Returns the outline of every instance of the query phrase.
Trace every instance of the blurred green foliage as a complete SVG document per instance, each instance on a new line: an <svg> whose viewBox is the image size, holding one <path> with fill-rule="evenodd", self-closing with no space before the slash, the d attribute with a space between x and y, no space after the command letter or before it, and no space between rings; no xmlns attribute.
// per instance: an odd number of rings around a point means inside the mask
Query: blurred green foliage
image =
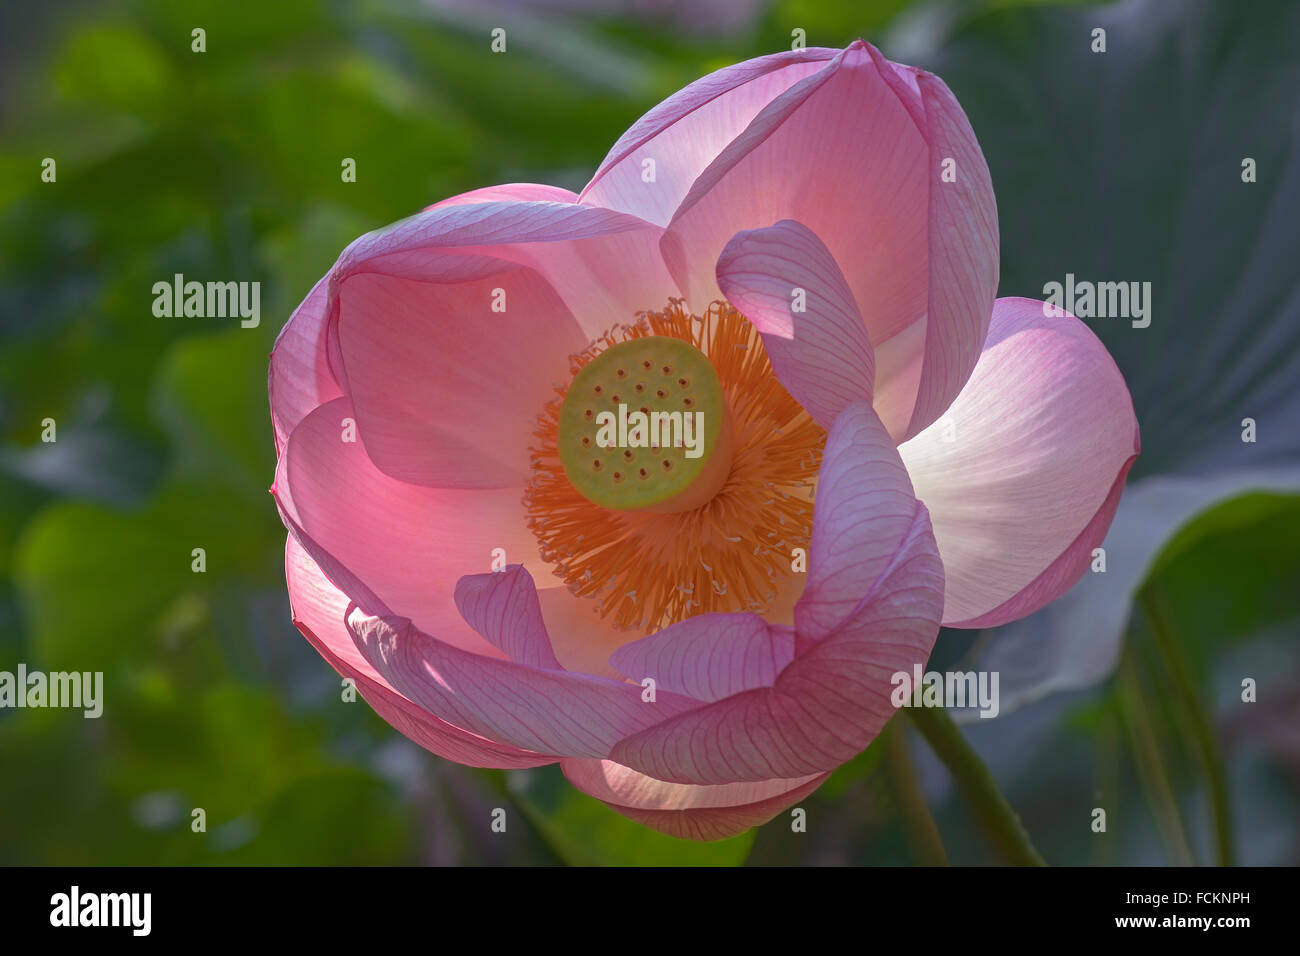
<svg viewBox="0 0 1300 956"><path fill-rule="evenodd" d="M579 189L619 134L652 104L714 67L787 47L797 26L812 45L841 46L857 36L929 53L952 68L952 82L990 156L1004 230L1004 294L1027 294L1070 264L1115 269L1153 244L1224 227L1231 210L1202 225L1162 188L1139 189L1084 235L1044 214L1077 188L1054 178L1063 164L1127 167L1135 161L1072 151L1071 122L1029 102L1049 73L1082 110L1115 93L1056 66L1044 38L1077 15L1000 2L846 4L791 0L756 6L755 20L729 32L693 30L689 21L606 16L575 19L491 8L512 26L509 56L490 55L484 18L436 4L283 0L250 8L220 0L118 0L104 4L50 3L29 19L6 11L0 187L0 668L104 670L109 705L98 721L55 710L0 711L0 863L502 863L665 864L900 863L914 859L896 784L874 745L807 800L809 834L793 835L782 822L720 844L686 844L639 827L568 786L556 768L508 773L457 768L420 751L359 704L341 702L337 677L291 627L283 582L283 532L267 492L275 464L265 394L266 359L281 323L350 239L460 191L502 181L538 181ZM1163 858L1158 817L1127 812L1150 797L1123 732L1132 715L1121 686L1109 684L971 729L1050 861L1151 863ZM1177 533L1152 575L1211 710L1235 700L1218 669L1225 653L1247 656L1236 672L1295 674L1300 503L1288 494L1233 499ZM1259 721L1223 735L1249 744L1228 754L1244 860L1294 863L1297 754ZM1152 469L1174 468L1180 446L1147 426L1142 402L1161 408L1169 381L1193 391L1218 359L1184 330L1171 361L1108 338L1136 392ZM174 274L262 282L262 324L254 330L220 319L155 319L151 284ZM984 862L990 856L924 751L915 757L953 861ZM1154 720L1187 821L1203 820L1201 773L1158 700ZM1238 302L1237 322L1260 319L1232 290L1243 261L1200 280L1217 301ZM1159 698L1166 678L1136 623L1137 679ZM1174 75L1126 117L1141 126L1179 97ZM1277 223L1293 195L1267 195L1238 214ZM1236 46L1204 83L1250 83ZM1089 834L1087 814L1098 799L1115 808L1110 841ZM1233 135L1247 138L1259 116L1232 102ZM1295 332L1295 309L1265 316L1258 328ZM1217 314L1180 301L1197 329L1211 330ZM508 835L486 832L491 807L508 808ZM1193 399L1169 412L1178 428L1199 413ZM1281 407L1277 394L1259 391L1260 418ZM44 418L57 420L57 445L38 441ZM57 160L57 183L40 181L42 158ZM1159 167L1158 131L1138 146ZM357 160L357 182L340 181L342 158ZM190 52L192 28L206 30L207 52ZM194 547L206 549L206 573L190 571ZM206 833L191 831L194 808L205 811ZM1255 825L1286 840L1252 839ZM962 640L946 632L940 656ZM1190 838L1207 860L1208 836Z"/></svg>

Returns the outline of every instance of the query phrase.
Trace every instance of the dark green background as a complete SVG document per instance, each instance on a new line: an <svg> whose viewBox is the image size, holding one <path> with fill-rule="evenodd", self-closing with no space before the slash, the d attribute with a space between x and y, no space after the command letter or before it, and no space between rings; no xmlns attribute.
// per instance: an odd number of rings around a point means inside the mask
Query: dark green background
<svg viewBox="0 0 1300 956"><path fill-rule="evenodd" d="M1043 283L1065 277L1153 281L1154 323L1145 331L1105 318L1090 323L1120 362L1135 398L1145 449L1130 480L1162 496L1165 480L1193 490L1200 507L1111 551L1109 568L1163 606L1198 706L1214 728L1239 862L1297 863L1300 579L1300 288L1295 261L1300 204L1298 4L1153 1L1100 7L1002 2L758 3L734 25L711 23L706 4L651 16L541 12L524 4L454 8L439 4L140 0L5 6L0 14L3 111L0 151L0 669L104 670L107 708L99 721L61 710L0 711L0 863L900 863L919 860L908 821L907 767L874 745L806 801L808 833L791 834L784 815L760 831L710 846L677 841L638 827L568 787L554 768L512 774L464 769L420 751L358 703L341 702L338 678L291 626L283 579L283 532L268 494L274 463L265 389L267 356L280 325L350 239L460 191L502 181L537 181L580 189L619 134L654 103L713 68L788 47L795 27L814 45L841 46L859 36L944 76L967 110L991 166L1002 229L1002 294L1040 296ZM1206 779L1170 666L1135 613L1118 677L1043 699L969 731L1051 863L1214 862ZM235 320L153 317L151 285L179 271L191 278L262 282L262 326L244 331ZM939 765L896 727L954 863L993 859ZM943 632L934 662L940 667L977 653L998 636ZM1058 618L1031 618L1030 665L1065 639ZM1081 620L1109 675L1108 633ZM1259 703L1240 703L1241 677L1259 680ZM507 28L508 53L489 52L491 27ZM508 808L507 834L490 833L489 812ZM1241 418L1257 419L1259 442L1240 442ZM191 548L207 549L207 574L190 572ZM1093 26L1108 29L1107 53L1090 52ZM1107 833L1090 832L1093 807L1108 809ZM1257 159L1258 183L1240 182L1244 156ZM58 420L58 443L39 442L45 417ZM57 159L57 183L40 182L42 158ZM206 29L207 53L190 52L192 28ZM340 182L342 158L356 158L357 182ZM193 807L206 810L207 832L190 831Z"/></svg>

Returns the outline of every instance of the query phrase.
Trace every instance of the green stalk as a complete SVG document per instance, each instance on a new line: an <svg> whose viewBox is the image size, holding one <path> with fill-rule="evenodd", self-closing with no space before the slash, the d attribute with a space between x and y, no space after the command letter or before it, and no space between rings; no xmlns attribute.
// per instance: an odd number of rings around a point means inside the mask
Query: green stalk
<svg viewBox="0 0 1300 956"><path fill-rule="evenodd" d="M1119 698L1129 733L1140 784L1150 806L1169 860L1175 866L1194 866L1195 862L1183 824L1178 802L1161 754L1157 736L1144 703L1143 691L1131 648L1125 648L1118 672Z"/></svg>
<svg viewBox="0 0 1300 956"><path fill-rule="evenodd" d="M913 723L948 770L977 820L1003 860L1011 865L1042 866L1046 863L1033 845L1019 818L1000 790L984 762L969 744L959 728L943 708L911 707L906 710Z"/></svg>
<svg viewBox="0 0 1300 956"><path fill-rule="evenodd" d="M1227 779L1216 736L1180 645L1173 635L1162 606L1151 588L1147 586L1138 596L1151 633L1165 669L1172 682L1206 776L1213 819L1218 866L1234 866L1235 853L1228 793Z"/></svg>
<svg viewBox="0 0 1300 956"><path fill-rule="evenodd" d="M883 741L891 791L904 826L904 832L913 856L921 866L947 866L949 862L939 831L924 799L908 749L906 724L894 718L885 728Z"/></svg>

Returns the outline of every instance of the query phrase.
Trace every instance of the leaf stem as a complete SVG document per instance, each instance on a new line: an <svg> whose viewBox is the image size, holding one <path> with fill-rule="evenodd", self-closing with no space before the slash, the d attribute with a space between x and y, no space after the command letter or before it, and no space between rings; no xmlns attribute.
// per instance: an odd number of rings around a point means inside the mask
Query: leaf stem
<svg viewBox="0 0 1300 956"><path fill-rule="evenodd" d="M948 866L949 862L940 833L925 801L908 748L907 724L894 718L885 728L883 741L891 791L902 821L906 838L914 857L921 866Z"/></svg>
<svg viewBox="0 0 1300 956"><path fill-rule="evenodd" d="M1226 774L1215 733L1180 645L1174 637L1161 602L1149 585L1140 592L1139 600L1156 647L1182 708L1206 776L1214 828L1218 866L1234 866L1235 852Z"/></svg>
<svg viewBox="0 0 1300 956"><path fill-rule="evenodd" d="M1130 740L1139 781L1153 816L1169 861L1175 866L1194 866L1195 861L1185 830L1176 796L1160 750L1159 739L1144 702L1143 692L1132 648L1125 647L1117 674L1119 699Z"/></svg>
<svg viewBox="0 0 1300 956"><path fill-rule="evenodd" d="M1033 845L1019 818L1000 790L983 760L970 745L960 729L943 708L929 707L913 707L905 709L912 722L948 770L981 826L1001 857L1010 865L1043 866L1045 862Z"/></svg>

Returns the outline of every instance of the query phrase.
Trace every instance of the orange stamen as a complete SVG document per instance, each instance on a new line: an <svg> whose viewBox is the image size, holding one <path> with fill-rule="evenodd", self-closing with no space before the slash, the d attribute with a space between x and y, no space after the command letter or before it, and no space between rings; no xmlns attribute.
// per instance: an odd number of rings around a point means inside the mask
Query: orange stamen
<svg viewBox="0 0 1300 956"><path fill-rule="evenodd" d="M713 302L701 318L684 310L682 300L673 299L663 312L639 312L635 324L615 326L570 360L572 375L607 348L621 341L652 335L674 336L701 349L714 365L732 415L734 448L730 473L717 494L699 508L669 514L607 509L594 504L572 487L558 453L558 416L568 385L560 386L539 417L532 451L533 479L523 495L529 526L538 539L541 555L575 595L597 599L599 613L620 628L649 632L694 615L716 611L765 611L791 570L793 548L807 548L812 524L812 500L826 434L777 381L757 331L726 302Z"/></svg>

